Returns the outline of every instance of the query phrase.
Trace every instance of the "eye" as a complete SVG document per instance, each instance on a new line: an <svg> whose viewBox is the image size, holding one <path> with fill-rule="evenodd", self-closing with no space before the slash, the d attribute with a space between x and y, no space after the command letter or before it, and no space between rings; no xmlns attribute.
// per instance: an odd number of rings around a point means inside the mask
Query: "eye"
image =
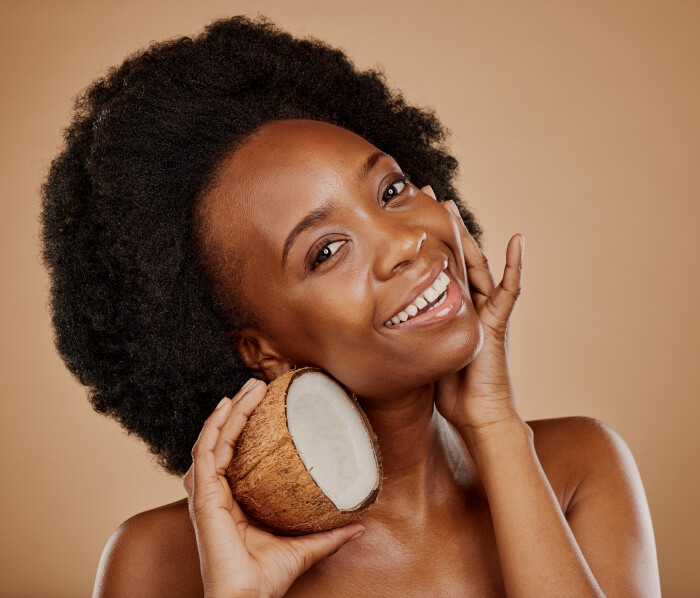
<svg viewBox="0 0 700 598"><path fill-rule="evenodd" d="M312 267L315 267L320 264L326 261L335 255L338 250L346 241L339 240L324 244L316 254Z"/></svg>
<svg viewBox="0 0 700 598"><path fill-rule="evenodd" d="M382 199L384 203L388 203L402 192L409 181L409 175L404 173L401 177L394 181L388 186L383 195Z"/></svg>

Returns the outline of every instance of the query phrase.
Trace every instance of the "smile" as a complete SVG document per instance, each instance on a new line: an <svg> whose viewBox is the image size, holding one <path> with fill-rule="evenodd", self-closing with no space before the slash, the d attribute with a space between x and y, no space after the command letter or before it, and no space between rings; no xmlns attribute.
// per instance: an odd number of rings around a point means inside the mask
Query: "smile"
<svg viewBox="0 0 700 598"><path fill-rule="evenodd" d="M410 303L383 325L387 327L413 327L415 321L415 326L420 327L449 319L457 313L462 304L462 294L459 286L445 269L437 276L435 280Z"/></svg>

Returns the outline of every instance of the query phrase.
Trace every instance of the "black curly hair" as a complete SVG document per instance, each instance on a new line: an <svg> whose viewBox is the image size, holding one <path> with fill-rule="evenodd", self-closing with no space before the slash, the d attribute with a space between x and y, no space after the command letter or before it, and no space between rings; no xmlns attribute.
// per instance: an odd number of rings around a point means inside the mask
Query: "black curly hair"
<svg viewBox="0 0 700 598"><path fill-rule="evenodd" d="M250 376L227 332L245 326L260 326L253 307L227 297L228 308L224 310L214 259L201 257L195 223L197 202L214 182L219 164L251 134L270 121L295 118L323 121L348 129L393 156L418 186L430 184L441 200L455 199L470 233L479 241L482 232L472 213L459 203L453 183L458 163L444 148L447 132L432 110L408 105L399 92L389 89L381 70L358 71L343 52L318 40L294 38L265 17L236 17L211 23L200 35L158 43L131 56L77 96L73 120L65 132L65 147L54 160L42 189L42 256L51 278L51 306L56 345L69 370L88 388L92 408L118 420L125 429L143 439L167 471L182 476L191 464L191 450L203 423L221 397L233 395Z"/></svg>

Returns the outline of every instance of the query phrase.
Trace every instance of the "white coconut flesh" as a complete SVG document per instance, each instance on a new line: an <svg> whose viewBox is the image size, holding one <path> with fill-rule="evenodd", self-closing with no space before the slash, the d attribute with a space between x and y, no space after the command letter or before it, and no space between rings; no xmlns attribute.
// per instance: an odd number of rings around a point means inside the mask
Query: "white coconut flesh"
<svg viewBox="0 0 700 598"><path fill-rule="evenodd" d="M352 399L341 386L322 373L311 372L294 378L287 392L286 406L287 426L297 451L305 467L320 489L339 510L351 510L359 505L370 495L377 485L379 475L373 447L368 431Z"/></svg>

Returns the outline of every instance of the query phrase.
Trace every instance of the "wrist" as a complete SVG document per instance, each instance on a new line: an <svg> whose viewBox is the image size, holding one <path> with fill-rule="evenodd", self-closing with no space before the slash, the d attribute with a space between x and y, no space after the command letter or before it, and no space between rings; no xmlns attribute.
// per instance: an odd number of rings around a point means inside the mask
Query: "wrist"
<svg viewBox="0 0 700 598"><path fill-rule="evenodd" d="M528 424L522 419L518 413L514 413L502 419L479 425L464 425L458 430L480 472L487 471L503 459L511 459L515 454L520 453L534 451L534 434Z"/></svg>

